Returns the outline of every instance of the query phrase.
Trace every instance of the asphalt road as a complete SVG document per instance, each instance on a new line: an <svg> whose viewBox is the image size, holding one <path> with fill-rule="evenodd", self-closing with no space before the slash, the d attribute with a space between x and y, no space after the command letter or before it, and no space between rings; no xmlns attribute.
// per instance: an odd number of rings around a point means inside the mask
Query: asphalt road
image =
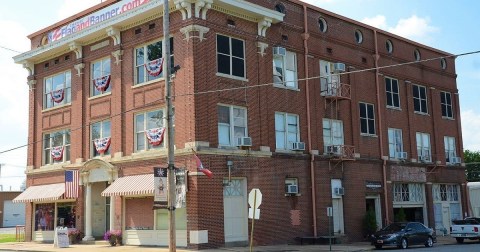
<svg viewBox="0 0 480 252"><path fill-rule="evenodd" d="M413 252L457 252L455 251L462 252L476 252L480 251L480 243L477 241L467 241L466 240L464 244L456 244L453 240L452 244L434 244L434 246L430 248L427 248L423 246L415 246L409 247L408 251ZM381 250L376 250L379 251L406 251L401 249L393 248L385 248Z"/></svg>

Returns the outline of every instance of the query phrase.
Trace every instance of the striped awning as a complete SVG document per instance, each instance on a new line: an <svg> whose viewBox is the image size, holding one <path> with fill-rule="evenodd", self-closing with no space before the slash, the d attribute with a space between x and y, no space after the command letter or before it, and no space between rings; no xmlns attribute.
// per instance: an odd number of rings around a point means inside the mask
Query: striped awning
<svg viewBox="0 0 480 252"><path fill-rule="evenodd" d="M154 195L154 174L152 173L150 174L137 175L131 176L121 177L116 180L100 194L103 196L118 196L141 195Z"/></svg>
<svg viewBox="0 0 480 252"><path fill-rule="evenodd" d="M53 184L33 186L28 187L25 191L15 198L13 200L14 203L29 202L43 202L54 201L60 199L63 195L65 191L65 183L59 183L57 184Z"/></svg>

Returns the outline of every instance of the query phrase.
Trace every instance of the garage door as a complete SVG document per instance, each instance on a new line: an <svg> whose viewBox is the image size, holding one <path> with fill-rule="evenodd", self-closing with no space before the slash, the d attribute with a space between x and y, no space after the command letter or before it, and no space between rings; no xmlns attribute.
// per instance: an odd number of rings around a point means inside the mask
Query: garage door
<svg viewBox="0 0 480 252"><path fill-rule="evenodd" d="M25 203L14 203L10 200L6 200L8 201L4 201L3 222L3 226L1 227L12 227L18 225L25 225Z"/></svg>

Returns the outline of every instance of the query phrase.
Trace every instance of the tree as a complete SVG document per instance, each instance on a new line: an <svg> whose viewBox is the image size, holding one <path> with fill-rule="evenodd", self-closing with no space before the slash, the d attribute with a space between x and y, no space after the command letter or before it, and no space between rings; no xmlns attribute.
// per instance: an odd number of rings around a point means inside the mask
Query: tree
<svg viewBox="0 0 480 252"><path fill-rule="evenodd" d="M480 151L473 151L465 150L464 153L464 161L466 164L465 170L466 174L466 180L469 182L476 182L480 181Z"/></svg>
<svg viewBox="0 0 480 252"><path fill-rule="evenodd" d="M406 216L405 212L403 208L400 208L397 214L397 215L394 216L395 221L398 222L406 222Z"/></svg>
<svg viewBox="0 0 480 252"><path fill-rule="evenodd" d="M23 180L22 185L21 183L20 190L22 191L26 190L26 180L27 179Z"/></svg>
<svg viewBox="0 0 480 252"><path fill-rule="evenodd" d="M378 226L377 225L375 213L374 211L370 209L366 213L363 220L363 226L366 237L369 237L369 235L374 234L377 230Z"/></svg>

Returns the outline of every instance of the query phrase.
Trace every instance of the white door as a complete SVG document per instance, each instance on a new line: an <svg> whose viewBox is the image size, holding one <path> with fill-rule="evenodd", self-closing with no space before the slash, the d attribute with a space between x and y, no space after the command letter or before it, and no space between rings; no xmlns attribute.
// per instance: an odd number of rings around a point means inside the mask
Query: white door
<svg viewBox="0 0 480 252"><path fill-rule="evenodd" d="M332 200L333 214L333 233L337 234L341 234L344 233L344 229L343 210L343 199L341 198L333 198Z"/></svg>
<svg viewBox="0 0 480 252"><path fill-rule="evenodd" d="M448 204L443 204L442 208L443 220L443 225L444 227L447 231L447 233L450 229L451 224L450 223L450 208Z"/></svg>
<svg viewBox="0 0 480 252"><path fill-rule="evenodd" d="M247 204L246 179L232 179L228 186L224 186L224 219L225 241L226 243L231 242L248 241L248 219L247 210L248 202ZM227 179L224 184L228 183Z"/></svg>
<svg viewBox="0 0 480 252"><path fill-rule="evenodd" d="M1 227L13 227L17 225L25 225L25 203L14 203L10 200L6 200L5 202L4 200L3 221L3 226Z"/></svg>

